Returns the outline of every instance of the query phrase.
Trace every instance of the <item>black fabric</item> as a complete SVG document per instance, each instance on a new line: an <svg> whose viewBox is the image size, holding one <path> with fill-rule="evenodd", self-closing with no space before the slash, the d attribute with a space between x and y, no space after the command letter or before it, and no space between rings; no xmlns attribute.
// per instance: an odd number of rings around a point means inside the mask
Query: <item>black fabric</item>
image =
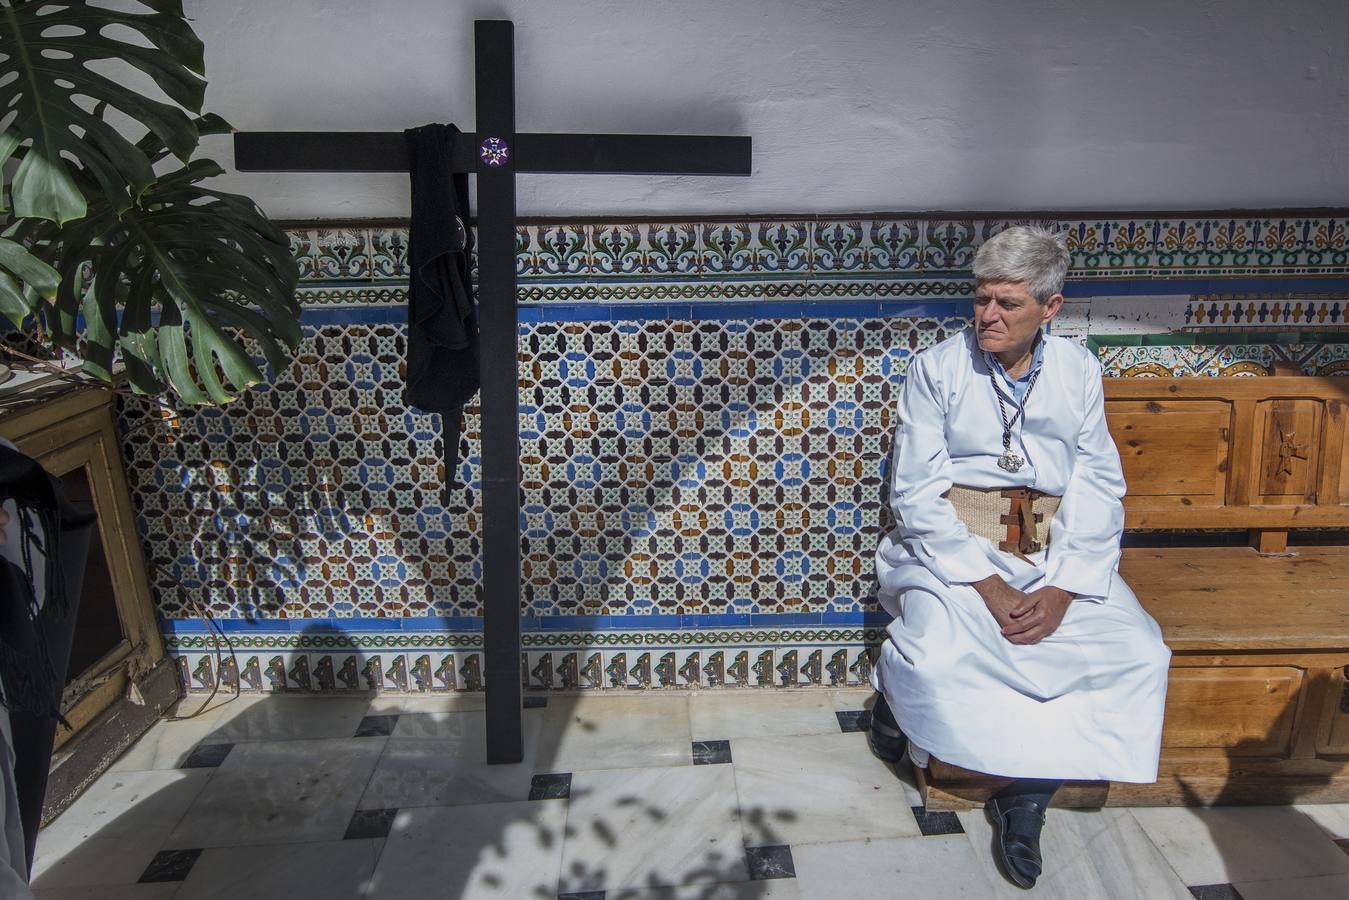
<svg viewBox="0 0 1349 900"><path fill-rule="evenodd" d="M70 596L61 564L61 530L88 530L94 519L93 511L75 507L65 501L59 480L48 474L38 463L9 446L0 445L0 502L16 502L21 566L0 558L0 687L3 691L3 702L11 711L58 717L65 673L56 669L44 628L47 623L64 621L69 614ZM32 587L37 565L43 566L46 598L39 598Z"/></svg>
<svg viewBox="0 0 1349 900"><path fill-rule="evenodd" d="M14 500L18 510L20 540L32 541L46 559L41 563L31 550L21 551L22 567L0 558L0 682L9 711L15 761L14 769L20 818L24 831L28 870L32 865L57 725L63 721L59 709L73 642L79 599L96 517L93 509L65 501L59 480L46 473L35 461L0 443L0 502ZM33 587L34 565L44 565L45 599L36 597Z"/></svg>
<svg viewBox="0 0 1349 900"><path fill-rule="evenodd" d="M409 319L405 400L411 407L442 415L446 485L455 483L463 408L479 390L479 352L478 325L470 278L471 240L467 173L454 174L451 169L453 151L462 134L454 125L431 124L404 131L410 167L412 215L409 242Z"/></svg>

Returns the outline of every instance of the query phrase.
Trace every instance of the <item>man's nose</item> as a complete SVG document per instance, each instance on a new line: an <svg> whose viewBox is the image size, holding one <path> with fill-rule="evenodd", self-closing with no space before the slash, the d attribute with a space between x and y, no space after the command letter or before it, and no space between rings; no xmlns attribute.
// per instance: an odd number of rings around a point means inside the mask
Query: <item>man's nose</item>
<svg viewBox="0 0 1349 900"><path fill-rule="evenodd" d="M977 310L977 318L982 323L988 324L997 321L998 317L998 311L996 305L992 304L989 304Z"/></svg>

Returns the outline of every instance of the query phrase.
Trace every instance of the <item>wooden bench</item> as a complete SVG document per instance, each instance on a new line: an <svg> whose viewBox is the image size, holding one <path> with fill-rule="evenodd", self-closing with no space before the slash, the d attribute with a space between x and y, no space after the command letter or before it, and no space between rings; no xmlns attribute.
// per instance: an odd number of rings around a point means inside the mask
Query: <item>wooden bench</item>
<svg viewBox="0 0 1349 900"><path fill-rule="evenodd" d="M1233 804L1349 801L1349 547L1342 544L1288 546L1289 529L1349 529L1349 377L1276 376L1243 378L1139 378L1106 380L1107 417L1129 482L1125 524L1144 542L1156 532L1202 530L1210 534L1187 535L1186 544L1212 540L1214 529L1246 531L1250 546L1126 546L1120 572L1159 623L1173 655L1157 784L1070 783L1058 794L1056 806ZM919 781L928 809L953 809L981 803L1003 782L934 760Z"/></svg>

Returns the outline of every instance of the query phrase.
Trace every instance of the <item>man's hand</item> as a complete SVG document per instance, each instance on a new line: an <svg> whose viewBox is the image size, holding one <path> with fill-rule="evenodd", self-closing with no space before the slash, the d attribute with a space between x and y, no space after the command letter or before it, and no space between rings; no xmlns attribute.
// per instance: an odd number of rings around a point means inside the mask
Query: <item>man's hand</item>
<svg viewBox="0 0 1349 900"><path fill-rule="evenodd" d="M1029 595L1010 586L1000 576L994 575L971 584L984 601L990 612L1006 634L1006 629L1016 623L1015 611L1025 605Z"/></svg>
<svg viewBox="0 0 1349 900"><path fill-rule="evenodd" d="M1037 643L1055 632L1060 625L1073 598L1073 594L1053 586L1045 586L1025 595L1025 600L1010 612L1012 623L1004 625L1002 631L1005 638L1013 643L1027 645Z"/></svg>

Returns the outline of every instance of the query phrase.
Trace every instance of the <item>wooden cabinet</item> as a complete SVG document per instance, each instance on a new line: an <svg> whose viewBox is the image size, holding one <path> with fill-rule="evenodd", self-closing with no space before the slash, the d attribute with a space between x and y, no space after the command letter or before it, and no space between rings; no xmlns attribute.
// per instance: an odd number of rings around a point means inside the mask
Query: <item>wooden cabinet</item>
<svg viewBox="0 0 1349 900"><path fill-rule="evenodd" d="M114 423L113 393L90 387L53 394L0 413L0 434L65 482L68 496L93 504L98 522L76 624L76 645L63 700L63 711L74 730L57 729L57 748L71 741L127 694L130 680L140 681L165 659L165 648L156 619Z"/></svg>

